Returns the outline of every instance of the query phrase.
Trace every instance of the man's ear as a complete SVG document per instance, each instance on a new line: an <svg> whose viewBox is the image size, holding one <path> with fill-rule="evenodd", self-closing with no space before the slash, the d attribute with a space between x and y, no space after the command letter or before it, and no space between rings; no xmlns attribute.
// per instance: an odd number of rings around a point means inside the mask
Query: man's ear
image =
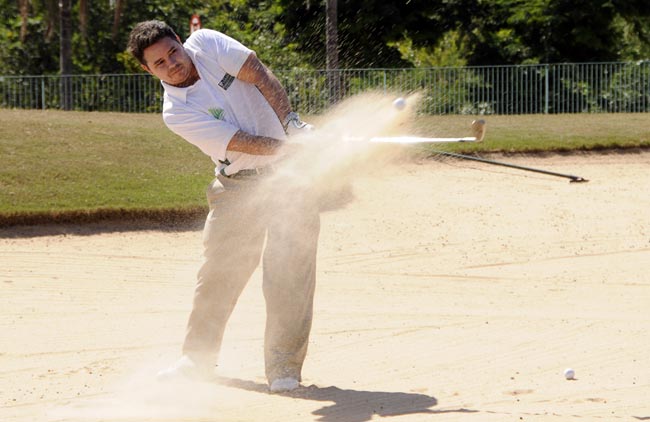
<svg viewBox="0 0 650 422"><path fill-rule="evenodd" d="M154 75L153 74L147 65L143 64L141 64L141 68L150 74Z"/></svg>

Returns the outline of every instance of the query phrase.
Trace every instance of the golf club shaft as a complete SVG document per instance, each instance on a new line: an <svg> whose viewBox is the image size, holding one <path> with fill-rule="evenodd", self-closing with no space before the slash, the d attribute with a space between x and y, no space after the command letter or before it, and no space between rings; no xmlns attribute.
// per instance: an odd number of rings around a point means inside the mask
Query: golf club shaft
<svg viewBox="0 0 650 422"><path fill-rule="evenodd" d="M437 138L427 137L403 136L396 137L374 137L367 140L371 143L405 144L416 144L439 143L448 143L471 142L479 142L476 137Z"/></svg>
<svg viewBox="0 0 650 422"><path fill-rule="evenodd" d="M588 180L578 176L554 172L546 170L534 168L507 163L491 160L471 156L448 152L442 151L434 151L435 153L456 158L475 161L495 165L527 171L539 173L558 177L567 178L572 182L587 182Z"/></svg>

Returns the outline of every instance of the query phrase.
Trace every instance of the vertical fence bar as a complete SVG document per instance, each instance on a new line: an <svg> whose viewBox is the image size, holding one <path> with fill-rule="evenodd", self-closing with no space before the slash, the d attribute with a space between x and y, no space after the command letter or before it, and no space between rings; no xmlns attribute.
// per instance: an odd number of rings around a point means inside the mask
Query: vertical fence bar
<svg viewBox="0 0 650 422"><path fill-rule="evenodd" d="M570 86L568 90L569 98L568 105L570 113L574 113L577 109L576 105L578 97L576 91L576 83L575 85L577 71L579 67L577 65L573 65L569 67L570 76L569 76Z"/></svg>
<svg viewBox="0 0 650 422"><path fill-rule="evenodd" d="M524 66L517 66L517 92L517 109L517 114L524 114L524 110L526 109L527 93L526 89L523 87L526 82L524 76Z"/></svg>
<svg viewBox="0 0 650 422"><path fill-rule="evenodd" d="M567 113L572 113L575 108L574 103L575 105L575 92L574 85L576 70L575 64L567 67L567 78L568 84L566 92L567 94L566 108L565 109Z"/></svg>
<svg viewBox="0 0 650 422"><path fill-rule="evenodd" d="M550 91L549 86L550 88L550 83L549 79L550 75L549 69L550 71L550 66L546 63L544 70L545 74L544 81L545 88L544 86L544 114L549 114Z"/></svg>
<svg viewBox="0 0 650 422"><path fill-rule="evenodd" d="M503 96L504 94L502 88L502 80L503 68L499 67L494 68L495 76L495 83L494 87L495 103L495 114L504 114L502 109L503 103Z"/></svg>
<svg viewBox="0 0 650 422"><path fill-rule="evenodd" d="M564 85L564 81L565 65L559 65L558 68L557 83L556 87L557 93L557 102L556 107L557 105L556 113L565 113L564 106L564 98L565 92Z"/></svg>
<svg viewBox="0 0 650 422"><path fill-rule="evenodd" d="M45 78L43 77L40 78L41 98L41 106L42 110L45 110L46 108L45 85Z"/></svg>
<svg viewBox="0 0 650 422"><path fill-rule="evenodd" d="M586 75L586 65L582 64L578 64L577 68L576 87L575 89L577 98L577 105L576 112L580 112L584 111L585 107L585 97Z"/></svg>
<svg viewBox="0 0 650 422"><path fill-rule="evenodd" d="M580 64L576 65L574 80L574 85L575 105L575 112L581 112L584 108L584 81L584 65Z"/></svg>
<svg viewBox="0 0 650 422"><path fill-rule="evenodd" d="M516 103L515 106L517 114L523 114L522 107L522 98L525 97L525 92L522 85L522 67L518 66L514 68L515 74L515 84L517 88L517 92L515 92Z"/></svg>
<svg viewBox="0 0 650 422"><path fill-rule="evenodd" d="M648 111L648 96L649 92L648 81L648 73L647 68L649 63L645 60L640 63L641 69L641 92L643 96L642 111Z"/></svg>
<svg viewBox="0 0 650 422"><path fill-rule="evenodd" d="M508 78L510 89L510 114L517 114L517 68L514 66L508 66L510 73L510 77Z"/></svg>
<svg viewBox="0 0 650 422"><path fill-rule="evenodd" d="M584 80L582 76L583 65L577 64L575 67L573 81L574 85L573 89L574 99L573 98L574 106L574 112L579 112L582 108L583 95L582 90L582 84L579 82Z"/></svg>
<svg viewBox="0 0 650 422"><path fill-rule="evenodd" d="M563 67L565 73L563 78L565 82L563 91L565 95L564 102L565 110L564 108L563 113L571 113L573 109L572 105L573 103L572 85L573 75L573 66L568 65Z"/></svg>
<svg viewBox="0 0 650 422"><path fill-rule="evenodd" d="M638 112L638 86L633 81L638 79L638 68L634 66L630 66L631 68L630 77L629 75L628 82L633 97L632 99L631 108L630 112Z"/></svg>
<svg viewBox="0 0 650 422"><path fill-rule="evenodd" d="M502 112L505 114L511 114L510 103L510 92L508 84L509 76L509 67L501 67L500 69L502 72L502 76L501 80L500 89L503 93L502 97L503 105Z"/></svg>
<svg viewBox="0 0 650 422"><path fill-rule="evenodd" d="M564 112L562 111L563 104L563 84L562 80L563 70L563 66L558 64L555 68L555 77L554 81L555 85L554 90L554 102L555 108L554 112L555 114Z"/></svg>
<svg viewBox="0 0 650 422"><path fill-rule="evenodd" d="M526 89L528 93L528 99L526 102L527 105L525 110L525 114L529 114L534 113L535 106L537 97L536 88L535 67L532 65L527 67L526 74Z"/></svg>
<svg viewBox="0 0 650 422"><path fill-rule="evenodd" d="M609 70L609 84L612 97L611 102L611 111L616 112L618 107L617 89L611 89L614 88L614 71L613 66L612 64L608 64Z"/></svg>
<svg viewBox="0 0 650 422"><path fill-rule="evenodd" d="M495 82L494 78L495 70L494 68L489 68L488 71L488 75L489 89L487 93L488 95L488 102L490 103L491 107L491 108L495 114L497 113L496 106L496 101L494 95L495 86Z"/></svg>

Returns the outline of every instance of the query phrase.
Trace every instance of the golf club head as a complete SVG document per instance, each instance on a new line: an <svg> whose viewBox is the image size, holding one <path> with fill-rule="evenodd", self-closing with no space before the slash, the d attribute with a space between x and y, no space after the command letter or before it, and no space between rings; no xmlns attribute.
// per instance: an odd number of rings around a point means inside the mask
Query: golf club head
<svg viewBox="0 0 650 422"><path fill-rule="evenodd" d="M479 142L483 141L485 135L486 129L486 124L485 120L481 119L477 119L479 120L474 120L471 125L472 132L474 137L477 138L475 142Z"/></svg>

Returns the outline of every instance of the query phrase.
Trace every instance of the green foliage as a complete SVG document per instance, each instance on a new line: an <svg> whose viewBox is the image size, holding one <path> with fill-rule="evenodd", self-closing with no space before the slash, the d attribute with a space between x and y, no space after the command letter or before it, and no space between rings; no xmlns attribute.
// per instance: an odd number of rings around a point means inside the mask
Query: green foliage
<svg viewBox="0 0 650 422"><path fill-rule="evenodd" d="M254 2L246 0L222 2L220 7L212 7L204 12L202 21L203 27L213 29L224 33L236 39L255 51L261 61L274 69L289 69L297 67L308 67L297 50L297 44L289 42L287 27L278 19L284 12L283 6L272 0Z"/></svg>
<svg viewBox="0 0 650 422"><path fill-rule="evenodd" d="M168 22L183 40L189 36L191 16L196 13L202 17L203 27L219 30L239 40L256 51L262 60L273 68L305 67L305 63L294 45L287 41L287 30L277 17L283 13L283 8L274 0L265 1L237 0L226 2L216 0L208 1L192 0L178 1L142 0L137 2L126 1L115 34L113 30L115 14L108 1L90 2L87 18L88 34L82 34L79 28L79 1L73 1L73 57L74 73L129 73L141 71L139 64L126 53L125 48L131 28L138 22L151 19L159 19ZM0 13L3 18L0 22L0 74L8 75L29 74L57 74L59 69L58 52L59 21L56 15L52 16L50 8L52 0L32 1L29 13L27 38L20 41L21 20L16 1L0 0Z"/></svg>
<svg viewBox="0 0 650 422"><path fill-rule="evenodd" d="M476 2L475 17L459 19L460 30L469 35L472 49L469 55L469 64L515 64L630 60L632 51L619 48L627 41L640 40L647 46L647 27L638 23L643 21L647 24L650 13L650 7L643 1L617 2L606 0L497 0L490 2Z"/></svg>
<svg viewBox="0 0 650 422"><path fill-rule="evenodd" d="M627 60L647 59L650 55L650 3L646 0L404 0L338 0L339 63L341 68L394 68L426 66L488 65ZM139 71L139 66L124 52L130 29L139 21L151 19L166 20L184 40L189 34L189 21L192 14L201 15L203 26L224 32L255 50L262 61L274 69L325 68L325 1L281 0L158 0L124 1L124 8L118 21L108 1L88 2L87 34L80 31L79 0L72 0L73 54L74 73L119 73ZM59 21L57 0L29 0L28 16L23 20L16 0L0 0L0 75L55 74L59 71Z"/></svg>
<svg viewBox="0 0 650 422"><path fill-rule="evenodd" d="M615 20L614 24L617 29L622 35L622 39L620 42L620 48L621 56L629 60L646 60L650 58L650 17L633 19L627 20L619 17Z"/></svg>
<svg viewBox="0 0 650 422"><path fill-rule="evenodd" d="M414 46L412 38L406 38L400 41L388 43L389 46L397 48L403 59L411 63L416 67L458 67L465 66L467 62L466 58L468 50L467 37L461 35L456 29L445 33L436 45L428 46Z"/></svg>
<svg viewBox="0 0 650 422"><path fill-rule="evenodd" d="M22 23L16 6L17 2L1 1L0 5L3 12L3 24L0 24L0 74L9 74L20 75L49 73L54 69L58 69L58 42L51 37L47 24L41 20L34 18L27 19L25 37L21 41L21 29Z"/></svg>
<svg viewBox="0 0 650 422"><path fill-rule="evenodd" d="M422 0L401 1L379 0L344 0L338 2L338 31L340 67L346 68L385 67L403 67L410 66L409 62L403 59L399 51L389 44L409 38L419 45L422 41L433 42L445 32L445 28L436 24L435 16L431 16L435 10L437 2ZM299 46L301 52L307 56L310 63L316 68L324 68L326 59L325 54L325 2L305 2L301 0L278 0L286 12L279 17L286 26L291 29L290 39Z"/></svg>

